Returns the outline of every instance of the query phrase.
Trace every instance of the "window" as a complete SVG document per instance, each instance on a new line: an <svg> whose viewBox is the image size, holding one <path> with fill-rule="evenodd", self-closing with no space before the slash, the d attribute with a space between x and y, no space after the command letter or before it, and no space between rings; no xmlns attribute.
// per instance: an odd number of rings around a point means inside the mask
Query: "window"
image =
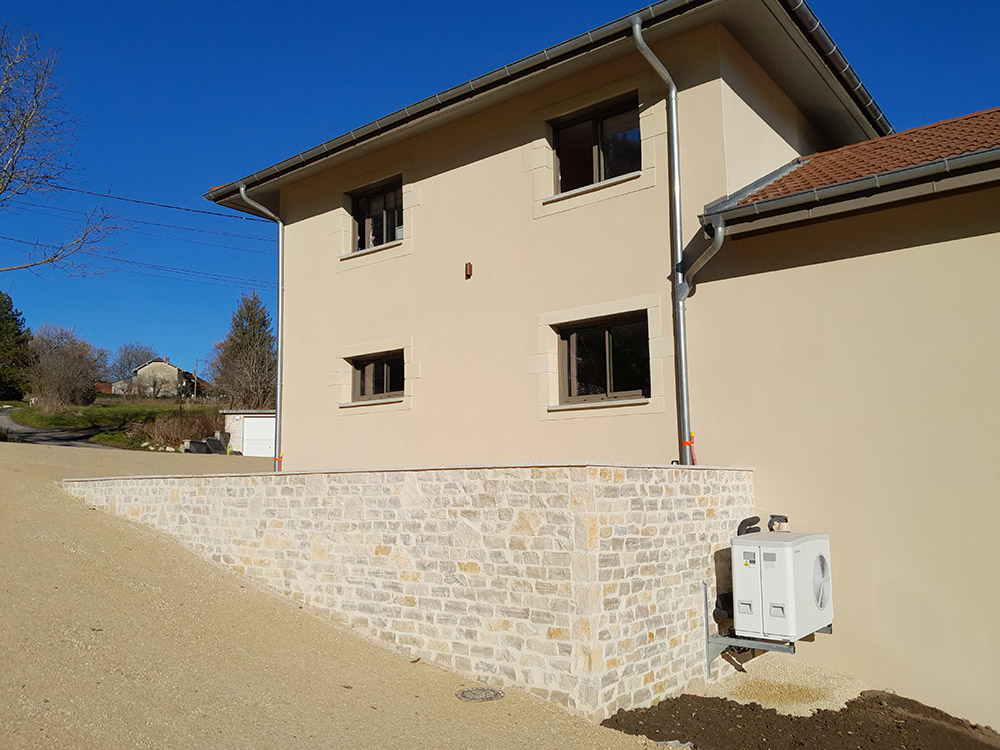
<svg viewBox="0 0 1000 750"><path fill-rule="evenodd" d="M553 122L554 143L558 164L559 193L569 191L641 169L641 145L637 94L632 94L627 99L614 102Z"/></svg>
<svg viewBox="0 0 1000 750"><path fill-rule="evenodd" d="M650 393L650 377L648 324L645 311L607 318L582 322L559 328L560 395L562 403L573 403L628 398L648 398Z"/></svg>
<svg viewBox="0 0 1000 750"><path fill-rule="evenodd" d="M351 360L353 372L352 400L359 401L400 398L404 396L404 360L403 351L399 350Z"/></svg>
<svg viewBox="0 0 1000 750"><path fill-rule="evenodd" d="M356 235L355 251L362 251L403 238L402 180L399 176L391 180L352 195L352 214L354 219Z"/></svg>

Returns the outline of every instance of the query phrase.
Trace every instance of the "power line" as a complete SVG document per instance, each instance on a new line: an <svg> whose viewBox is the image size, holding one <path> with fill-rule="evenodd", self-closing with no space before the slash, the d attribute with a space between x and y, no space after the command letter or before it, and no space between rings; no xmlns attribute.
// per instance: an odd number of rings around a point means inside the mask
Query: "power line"
<svg viewBox="0 0 1000 750"><path fill-rule="evenodd" d="M178 268L103 255L92 251L84 251L90 256L116 263L121 263L187 276L203 278L219 281L241 282L260 285L269 288L277 289L276 282L252 279L190 269Z"/></svg>
<svg viewBox="0 0 1000 750"><path fill-rule="evenodd" d="M108 266L95 265L91 268L115 273L119 272L145 276L189 283L196 283L220 287L237 288L245 289L247 284L235 282L217 281L195 278L180 278L166 274L156 273L128 268L119 268ZM275 291L268 288L267 291Z"/></svg>
<svg viewBox="0 0 1000 750"><path fill-rule="evenodd" d="M234 250L242 252L262 255L273 257L277 257L277 252L273 251L259 250L203 241L188 238L174 237L165 234L152 232L146 232L134 229L123 229L124 232L146 236L159 237L173 241Z"/></svg>
<svg viewBox="0 0 1000 750"><path fill-rule="evenodd" d="M57 246L51 245L45 245L38 242L34 242L26 240L8 237L4 236L0 236L0 240L5 240L17 243L50 249L56 249Z"/></svg>
<svg viewBox="0 0 1000 750"><path fill-rule="evenodd" d="M271 223L270 220L252 216L238 215L200 209L195 209L173 205L113 195L109 193L100 193L57 185L54 189L105 198L162 208L234 219L267 223Z"/></svg>
<svg viewBox="0 0 1000 750"><path fill-rule="evenodd" d="M234 250L249 253L277 257L277 251L259 250L218 243L209 242L187 238L175 237L166 234L154 232L146 232L126 226L118 227L116 231L147 236L166 238L173 241ZM55 218L66 218L43 210L19 207L23 211L39 215L48 216ZM127 218L128 224L136 223L151 224L155 226L166 226L170 227L175 225L161 225L150 222L136 222ZM81 211L57 207L47 207L60 211L69 211L77 213L88 213ZM176 226L177 229L189 229L186 227ZM236 234L232 236L241 237L245 236Z"/></svg>
<svg viewBox="0 0 1000 750"><path fill-rule="evenodd" d="M111 262L122 263L164 271L184 276L198 277L216 280L222 280L247 284L256 284L266 288L276 290L277 286L276 282L244 278L191 269L176 268L103 255L91 250L81 250L80 252L92 257L96 257ZM4 240L46 249L56 249L59 247L0 235L0 240Z"/></svg>
<svg viewBox="0 0 1000 750"><path fill-rule="evenodd" d="M206 233L265 242L274 242L274 238L265 238L254 235L188 226L147 221L123 217L130 223L168 228L181 229L187 231ZM85 215L91 213L83 210L27 202L23 202L15 205L15 207L30 206L39 209L52 210ZM22 209L29 212L38 213L29 209Z"/></svg>

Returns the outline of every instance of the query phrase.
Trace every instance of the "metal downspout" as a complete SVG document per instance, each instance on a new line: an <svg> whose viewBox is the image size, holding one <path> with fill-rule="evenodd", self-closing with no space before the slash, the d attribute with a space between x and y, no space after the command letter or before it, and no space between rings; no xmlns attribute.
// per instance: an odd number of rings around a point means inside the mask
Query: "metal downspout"
<svg viewBox="0 0 1000 750"><path fill-rule="evenodd" d="M639 51L668 87L669 192L669 210L672 290L673 308L673 329L678 445L681 465L692 465L691 431L686 342L685 300L689 289L682 270L683 252L680 199L679 144L677 101L677 87L669 72L648 46L642 36L640 16L632 16L630 20L635 43Z"/></svg>
<svg viewBox="0 0 1000 750"><path fill-rule="evenodd" d="M686 296L690 296L694 288L694 278L699 271L712 259L721 248L725 238L726 227L724 218L720 216L714 216L711 218L712 230L712 241L710 247L695 260L688 268L685 275L688 288Z"/></svg>
<svg viewBox="0 0 1000 750"><path fill-rule="evenodd" d="M281 470L282 379L283 345L284 264L283 247L284 226L280 217L262 205L249 197L244 184L241 180L238 184L241 197L246 204L256 209L278 224L278 303L276 319L277 341L277 370L275 424L274 463L273 468L275 472Z"/></svg>

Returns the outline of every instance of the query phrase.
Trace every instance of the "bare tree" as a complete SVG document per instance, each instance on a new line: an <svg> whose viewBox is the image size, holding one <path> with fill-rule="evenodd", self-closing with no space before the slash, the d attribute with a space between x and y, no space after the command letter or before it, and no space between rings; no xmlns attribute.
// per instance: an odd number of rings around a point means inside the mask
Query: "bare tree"
<svg viewBox="0 0 1000 750"><path fill-rule="evenodd" d="M40 50L37 35L14 32L4 25L0 30L0 209L9 208L10 202L17 197L63 186L69 167L67 153L74 140L71 121L67 115L53 78L57 58L54 52ZM52 265L66 271L81 271L81 266L73 257L78 253L93 249L115 229L107 212L99 209L90 213L72 239L55 245L26 241L31 248L23 262L0 266L0 272L34 268L43 265Z"/></svg>
<svg viewBox="0 0 1000 750"><path fill-rule="evenodd" d="M32 396L42 408L53 410L69 405L84 405L92 403L96 396L95 384L105 364L106 352L93 346L75 335L74 331L45 323L35 332L30 345L33 360L28 372L29 390Z"/></svg>
<svg viewBox="0 0 1000 750"><path fill-rule="evenodd" d="M162 396L167 396L171 397L176 395L176 383L173 383L174 388L171 388L172 382L166 377L159 374L147 374L136 377L133 384L135 393L143 397L158 398Z"/></svg>

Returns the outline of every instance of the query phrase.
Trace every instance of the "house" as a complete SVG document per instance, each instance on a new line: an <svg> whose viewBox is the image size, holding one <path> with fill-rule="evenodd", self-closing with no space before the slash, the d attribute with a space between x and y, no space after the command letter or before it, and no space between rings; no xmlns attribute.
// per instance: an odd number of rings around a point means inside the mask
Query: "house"
<svg viewBox="0 0 1000 750"><path fill-rule="evenodd" d="M156 398L175 398L179 396L190 397L197 395L207 395L211 385L206 381L170 362L168 358L154 358L134 369L130 375L111 384L111 393L119 395L135 395Z"/></svg>
<svg viewBox="0 0 1000 750"><path fill-rule="evenodd" d="M894 135L891 126L807 5L797 0L668 0L413 105L205 195L214 202L280 222L279 446L284 469L380 471L396 467L547 465L599 462L655 467L690 460L694 431L702 464L755 467L757 510L789 515L794 529L831 532L838 602L837 634L799 649L802 657L983 723L1000 724L1000 658L987 625L1000 618L1000 606L986 581L1000 512L996 502L1000 351L990 328L998 316L1000 142L996 110ZM333 321L320 348L308 333L317 319ZM947 638L927 633L930 617L945 618Z"/></svg>

